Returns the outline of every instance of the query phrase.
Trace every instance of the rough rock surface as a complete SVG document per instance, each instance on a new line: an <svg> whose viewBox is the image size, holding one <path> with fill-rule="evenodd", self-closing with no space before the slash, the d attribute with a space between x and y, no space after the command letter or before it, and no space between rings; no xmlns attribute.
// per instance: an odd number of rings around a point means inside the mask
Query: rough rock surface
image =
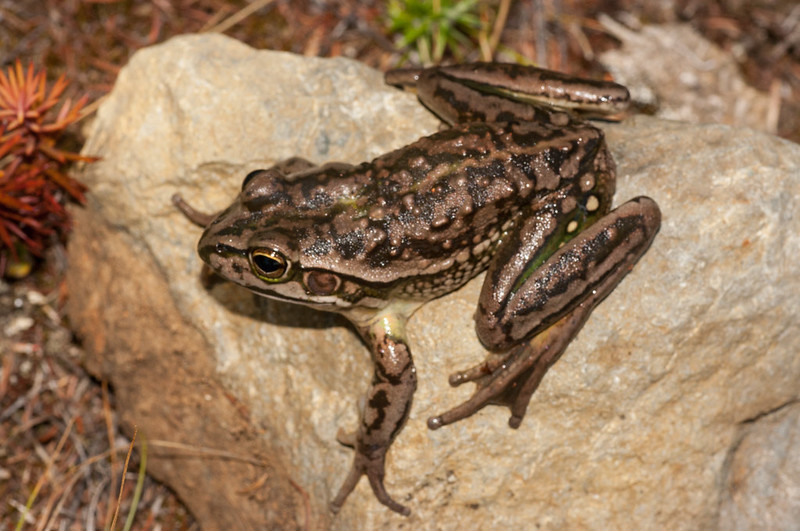
<svg viewBox="0 0 800 531"><path fill-rule="evenodd" d="M605 27L621 41L622 46L601 54L601 61L612 73L615 80L627 86L636 100L657 106L657 116L666 119L705 123L719 123L750 127L769 132L776 131L779 107L771 104L770 96L748 85L732 55L707 40L688 24L645 25L638 31L633 31L605 16L602 20Z"/></svg>
<svg viewBox="0 0 800 531"><path fill-rule="evenodd" d="M797 529L800 524L800 404L795 403L756 419L743 430L740 440L729 457L725 472L725 484L720 517L720 529L737 530L762 529Z"/></svg>
<svg viewBox="0 0 800 531"><path fill-rule="evenodd" d="M409 322L410 341L420 381L408 424L388 453L387 489L414 512L407 520L377 503L363 480L336 517L326 507L350 467L352 453L335 442L336 428L356 425L356 404L367 385L370 366L367 351L341 317L256 297L229 283L203 289L194 247L200 232L171 207L169 197L177 191L198 208L216 211L231 202L246 172L296 154L318 161L363 161L435 130L439 124L410 95L383 86L381 75L348 60L322 60L254 50L221 36L189 36L137 53L100 109L85 151L104 157L82 175L92 188L91 204L78 212L72 252L70 316L87 347L87 364L113 383L124 422L137 425L150 439L167 439L253 457L268 464L267 470L243 462L164 453L150 468L175 487L208 529L243 524L304 522L303 498L288 479L308 493L314 528L490 528L495 526L551 528L708 528L720 523L720 504L729 497L732 454L745 433L757 445L755 419L800 398L800 329L795 318L800 282L796 258L800 253L800 147L765 134L718 125L696 126L641 117L604 127L619 168L618 201L646 192L660 204L665 222L650 251L599 308L536 393L520 429L510 430L505 409L487 408L470 418L432 433L425 419L471 395L469 387L449 389L446 375L480 361L485 354L471 328L480 279L422 308Z"/></svg>

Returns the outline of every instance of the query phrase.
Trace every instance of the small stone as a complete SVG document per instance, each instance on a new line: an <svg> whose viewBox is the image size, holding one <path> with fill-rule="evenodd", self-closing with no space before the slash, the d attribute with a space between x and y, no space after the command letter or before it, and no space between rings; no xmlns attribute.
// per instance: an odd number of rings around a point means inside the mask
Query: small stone
<svg viewBox="0 0 800 531"><path fill-rule="evenodd" d="M31 328L35 323L34 319L28 316L18 316L11 319L11 321L5 326L3 330L6 337L13 337Z"/></svg>
<svg viewBox="0 0 800 531"><path fill-rule="evenodd" d="M29 303L38 306L42 305L47 304L47 300L46 296L39 292L34 290L29 290L26 294Z"/></svg>

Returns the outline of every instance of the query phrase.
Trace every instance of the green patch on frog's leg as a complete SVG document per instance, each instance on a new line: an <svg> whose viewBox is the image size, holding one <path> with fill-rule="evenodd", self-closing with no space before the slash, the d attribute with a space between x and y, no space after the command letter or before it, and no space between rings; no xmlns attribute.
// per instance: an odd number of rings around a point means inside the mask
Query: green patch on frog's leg
<svg viewBox="0 0 800 531"><path fill-rule="evenodd" d="M475 63L442 67L399 69L386 72L385 83L409 89L414 89L422 102L448 123L471 121L508 121L510 115L521 121L532 121L556 114L559 109L568 109L590 116L606 116L619 113L628 108L629 92L625 87L612 82L576 78L562 73L516 64L492 63Z"/></svg>
<svg viewBox="0 0 800 531"><path fill-rule="evenodd" d="M332 511L337 512L355 487L362 475L366 475L377 500L392 510L404 515L410 514L410 510L390 497L384 486L386 452L408 418L413 394L416 388L416 372L410 351L404 340L405 319L392 315L381 315L367 323L357 327L373 353L375 368L372 382L362 411L358 429L354 435L340 434L339 441L354 448L356 452L351 470L331 505Z"/></svg>
<svg viewBox="0 0 800 531"><path fill-rule="evenodd" d="M525 282L511 290L507 290L500 302L492 299L491 286L484 285L476 321L476 331L483 344L493 351L508 350L548 328L587 300L602 300L630 270L635 263L646 251L660 226L660 210L651 198L639 197L624 204L581 231L532 271L524 270Z"/></svg>
<svg viewBox="0 0 800 531"><path fill-rule="evenodd" d="M539 293L531 289L536 277L541 277L542 271L548 271L547 264L557 252L572 240L595 219L584 219L572 233L567 233L581 209L576 206L565 211L563 202L549 196L532 205L531 210L512 230L497 250L484 281L475 316L476 330L481 341L489 350L496 352L506 352L526 339L530 330L539 324L534 321L533 326L519 327L535 319L549 318L552 323L559 317L548 312L558 311L556 301L548 298L546 293ZM543 307L532 314L529 312L520 317L518 307L521 300L526 302L529 309L538 305ZM603 198L601 205L610 202L610 198ZM557 281L559 277L550 277Z"/></svg>

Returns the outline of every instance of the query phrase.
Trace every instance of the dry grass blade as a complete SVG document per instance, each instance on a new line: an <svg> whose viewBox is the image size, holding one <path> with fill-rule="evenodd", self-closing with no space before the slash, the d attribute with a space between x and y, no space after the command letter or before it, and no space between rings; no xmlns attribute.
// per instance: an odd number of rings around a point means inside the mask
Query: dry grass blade
<svg viewBox="0 0 800 531"><path fill-rule="evenodd" d="M128 468L129 462L135 442L138 430L136 426L134 426L134 431L132 439L129 446L125 461L116 505L110 529L116 529L116 524L123 496L125 482L127 474L126 473Z"/></svg>
<svg viewBox="0 0 800 531"><path fill-rule="evenodd" d="M110 403L108 389L108 382L104 378L101 383L101 388L102 410L106 433L108 447L114 449L114 431L112 413ZM116 452L110 451L110 479L111 485L117 485L117 459ZM112 504L108 504L105 521L108 522L111 517Z"/></svg>
<svg viewBox="0 0 800 531"><path fill-rule="evenodd" d="M275 0L257 0L252 3L206 31L212 33L222 33L241 22L261 8L265 7Z"/></svg>
<svg viewBox="0 0 800 531"><path fill-rule="evenodd" d="M37 482L26 503L25 510L20 516L16 528L17 531L21 529L26 519L26 517L37 497L41 489L50 478L53 468L70 433L74 424L74 418L71 418L68 423L52 455L49 458L45 470Z"/></svg>
<svg viewBox="0 0 800 531"><path fill-rule="evenodd" d="M56 519L51 517L51 515L56 515L60 513L64 505L68 499L68 495L75 485L81 478L78 473L73 473L55 489L42 513L37 530L42 529L47 531L53 528L56 523ZM56 504L56 499L59 502Z"/></svg>
<svg viewBox="0 0 800 531"><path fill-rule="evenodd" d="M268 463L253 458L225 451L212 448L189 445L172 441L152 440L149 444L155 448L160 448L177 450L185 454L190 454L227 459L248 463L260 467L267 467Z"/></svg>
<svg viewBox="0 0 800 531"><path fill-rule="evenodd" d="M141 445L139 469L137 478L137 482L128 516L125 524L123 530L128 531L132 528L140 499L142 494L146 472L148 449L147 439L143 436ZM132 448L133 443L132 441L131 446Z"/></svg>
<svg viewBox="0 0 800 531"><path fill-rule="evenodd" d="M303 529L307 530L310 529L311 523L311 518L310 497L307 491L301 487L301 486L291 479L289 480L290 485L298 491L301 496L303 500L304 508L304 524Z"/></svg>
<svg viewBox="0 0 800 531"><path fill-rule="evenodd" d="M489 39L489 46L493 54L497 48L500 41L500 38L505 27L510 9L511 0L501 0L495 20L490 38Z"/></svg>

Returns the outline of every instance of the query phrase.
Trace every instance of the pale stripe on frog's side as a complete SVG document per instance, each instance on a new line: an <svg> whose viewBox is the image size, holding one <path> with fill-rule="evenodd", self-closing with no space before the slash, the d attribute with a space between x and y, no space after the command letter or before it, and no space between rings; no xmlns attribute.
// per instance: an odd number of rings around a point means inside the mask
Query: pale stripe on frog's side
<svg viewBox="0 0 800 531"><path fill-rule="evenodd" d="M386 452L407 418L417 378L404 330L407 319L422 303L457 289L483 270L488 270L476 311L476 330L481 341L491 352L484 363L450 376L452 386L474 380L478 389L468 401L427 421L432 430L468 416L488 404L506 405L511 410L510 426L519 427L531 396L549 367L556 361L599 302L616 286L648 248L660 225L660 210L650 198L638 197L609 212L615 186L614 164L601 131L572 114L599 115L619 112L627 104L628 91L618 84L575 79L558 73L515 65L481 64L388 72L387 82L414 88L422 102L453 126L362 165L330 164L318 168L299 158L247 175L238 200L216 217L200 214L176 196L175 202L189 218L206 227L197 247L202 258L218 274L263 295L341 313L351 320L372 351L375 370L356 432L338 435L341 442L356 449L352 469L330 507L336 512L365 474L379 502L406 516L411 511L391 498L383 486Z"/></svg>

